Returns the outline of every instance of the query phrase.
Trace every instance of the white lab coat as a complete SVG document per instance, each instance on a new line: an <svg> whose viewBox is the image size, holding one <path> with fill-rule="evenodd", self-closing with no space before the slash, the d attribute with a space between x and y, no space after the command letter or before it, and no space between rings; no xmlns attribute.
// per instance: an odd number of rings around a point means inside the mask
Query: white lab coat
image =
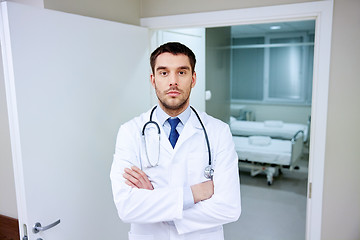
<svg viewBox="0 0 360 240"><path fill-rule="evenodd" d="M158 167L149 167L141 134L144 124L149 121L150 111L122 125L119 130L113 162L110 174L114 199L120 218L125 222L131 223L131 229L129 233L129 240L147 239L162 240L177 239L190 240L209 239L224 240L222 224L235 221L239 218L241 210L239 177L238 172L238 160L228 125L204 113L199 115L207 131L210 143L214 172L214 194L210 199L202 201L183 211L183 186L188 186L209 180L204 177L204 169L208 164L208 155L206 142L200 122L192 110L188 121L185 125L174 148L171 145L160 124L161 133L160 140L160 157ZM124 168L129 168L133 165L138 166L147 174L155 190L132 188L125 184L123 176ZM152 120L157 121L155 112Z"/></svg>

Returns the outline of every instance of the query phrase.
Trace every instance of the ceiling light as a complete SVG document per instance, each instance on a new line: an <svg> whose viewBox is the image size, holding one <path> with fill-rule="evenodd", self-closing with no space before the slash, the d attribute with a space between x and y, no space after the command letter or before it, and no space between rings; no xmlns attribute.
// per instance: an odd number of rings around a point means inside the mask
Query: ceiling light
<svg viewBox="0 0 360 240"><path fill-rule="evenodd" d="M281 26L277 25L274 25L269 28L272 30L276 30L281 29Z"/></svg>

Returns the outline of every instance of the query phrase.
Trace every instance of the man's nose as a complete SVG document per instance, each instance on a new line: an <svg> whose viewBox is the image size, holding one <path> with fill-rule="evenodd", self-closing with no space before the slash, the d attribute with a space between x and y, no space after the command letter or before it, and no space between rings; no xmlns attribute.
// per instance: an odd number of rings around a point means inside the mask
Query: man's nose
<svg viewBox="0 0 360 240"><path fill-rule="evenodd" d="M170 74L169 83L170 86L177 86L178 84L178 80L176 74Z"/></svg>

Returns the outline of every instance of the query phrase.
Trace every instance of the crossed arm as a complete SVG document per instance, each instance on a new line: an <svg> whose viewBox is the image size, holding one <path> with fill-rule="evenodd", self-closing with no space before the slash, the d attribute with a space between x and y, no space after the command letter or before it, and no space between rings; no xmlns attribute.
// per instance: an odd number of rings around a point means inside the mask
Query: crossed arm
<svg viewBox="0 0 360 240"><path fill-rule="evenodd" d="M192 186L186 192L186 187L182 188L179 184L175 185L158 187L140 169L140 171L133 167L137 162L129 161L129 159L136 159L138 153L134 147L138 143L139 139L135 137L129 139L122 136L132 136L129 129L121 127L119 131L115 153L110 175L112 186L114 199L118 212L119 216L124 222L135 223L153 223L173 221L179 234L182 234L213 227L237 220L241 212L240 189L237 161L237 157L229 128L227 127L219 132L219 136L212 141L214 151L214 161L216 169L214 174L213 181L208 181ZM197 204L188 206L189 200ZM221 126L212 128L219 130Z"/></svg>
<svg viewBox="0 0 360 240"><path fill-rule="evenodd" d="M130 186L134 188L152 190L154 189L146 174L136 166L132 166L130 170L130 168L126 168L125 167L123 177L126 179L125 183ZM212 179L207 181L193 185L190 187L193 195L194 203L197 203L204 200L211 198L211 197L214 193L214 187Z"/></svg>

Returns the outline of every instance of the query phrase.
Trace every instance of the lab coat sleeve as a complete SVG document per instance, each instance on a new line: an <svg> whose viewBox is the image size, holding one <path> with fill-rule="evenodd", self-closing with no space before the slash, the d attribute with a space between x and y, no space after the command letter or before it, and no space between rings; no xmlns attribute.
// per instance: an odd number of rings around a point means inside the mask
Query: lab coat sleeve
<svg viewBox="0 0 360 240"><path fill-rule="evenodd" d="M134 165L140 167L138 159L137 148L139 145L139 139L135 132L131 133L131 129L136 129L135 127L124 125L119 130L113 162L110 175L112 186L114 200L119 216L124 222L137 223L152 223L166 221L170 221L174 219L179 219L182 217L183 209L183 188L159 188L152 190L141 189L133 188L127 185L123 176L124 168L129 168Z"/></svg>
<svg viewBox="0 0 360 240"><path fill-rule="evenodd" d="M191 208L184 210L182 219L178 219L174 220L175 225L179 234L182 234L203 229L214 227L235 221L239 218L241 211L240 186L238 168L238 159L230 131L227 125L217 135L216 148L213 159L216 161L214 168L214 174L213 178L214 184L214 194L210 199L197 203Z"/></svg>

